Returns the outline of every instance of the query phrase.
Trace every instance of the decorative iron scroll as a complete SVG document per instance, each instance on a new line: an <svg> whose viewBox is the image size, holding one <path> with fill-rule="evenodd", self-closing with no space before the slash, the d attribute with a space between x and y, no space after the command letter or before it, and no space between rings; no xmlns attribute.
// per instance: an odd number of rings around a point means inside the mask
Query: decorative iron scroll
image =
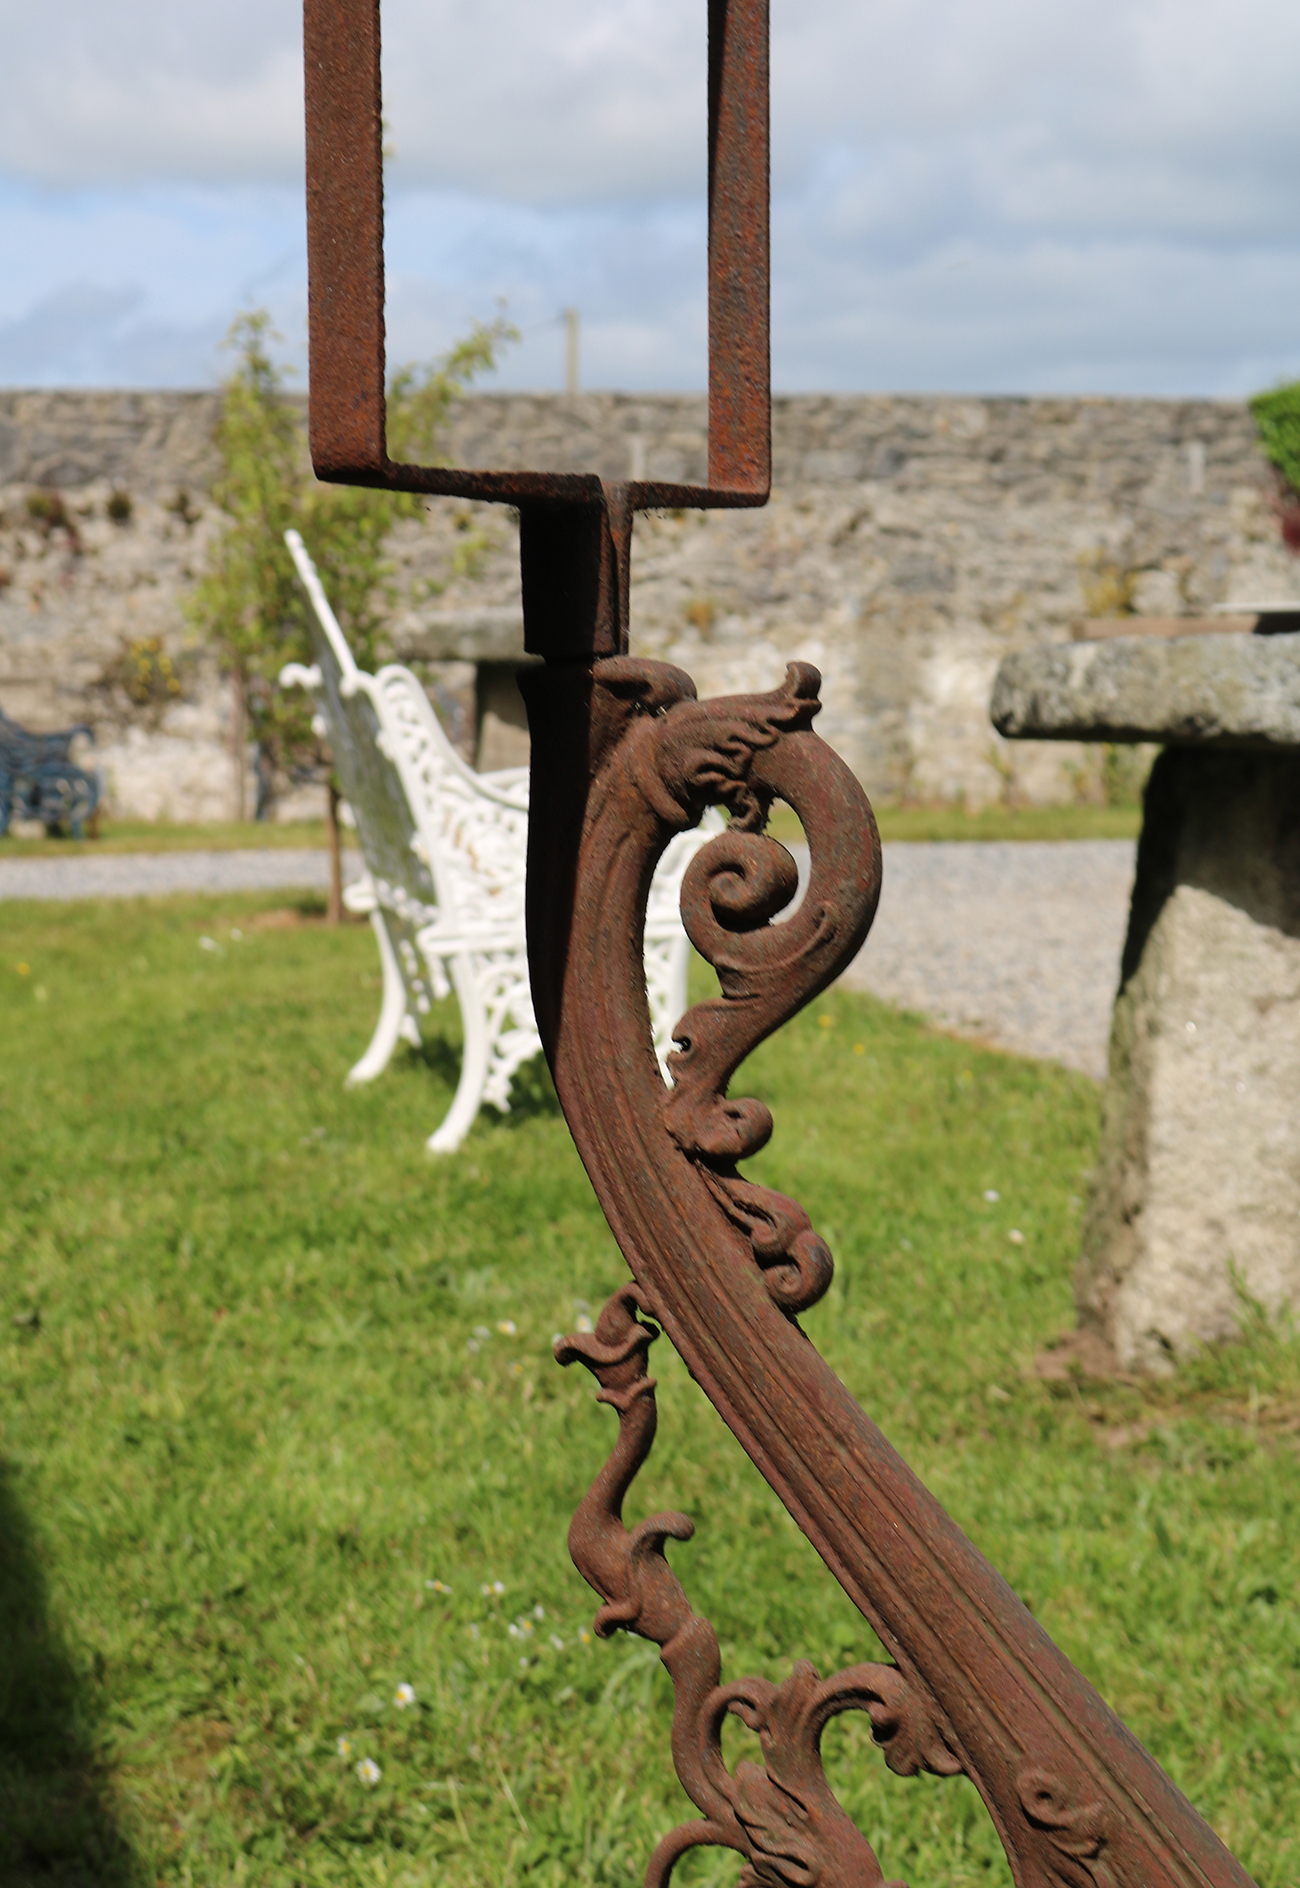
<svg viewBox="0 0 1300 1888"><path fill-rule="evenodd" d="M599 1630L630 1629L658 1643L676 1689L673 1761L703 1819L667 1836L651 1860L646 1882L658 1888L687 1847L712 1841L746 1854L748 1888L880 1883L876 1857L830 1795L816 1750L823 1725L840 1710L864 1708L894 1770L968 1774L986 1803L1021 1888L1249 1888L1244 1871L902 1461L815 1352L796 1319L829 1285L832 1257L796 1202L742 1178L736 1164L767 1142L773 1121L761 1103L727 1096L729 1080L751 1049L829 983L862 944L878 901L881 849L868 802L850 770L812 730L820 676L798 663L774 692L699 703L683 671L621 655L589 666L557 663L523 677L534 741L529 874L530 964L539 1025L573 1136L636 1282L607 1305L594 1337L564 1339L558 1356L588 1364L620 1417L616 1448L578 1511L569 1539L576 1563L600 1596ZM780 1688L752 1679L721 1686L714 1631L692 1613L662 1549L692 1532L684 1516L657 1515L626 1532L620 1503L654 1436L654 1402L643 1360L652 1335L636 1310L658 1321L715 1407L886 1647L894 1664L857 1666L824 1682L805 1663ZM665 1093L653 1055L639 949L648 885L662 848L714 803L729 809L731 826L699 852L683 883L683 922L719 978L721 997L692 1007L676 1029L675 1087ZM773 926L798 883L792 858L761 830L775 797L794 807L809 839L812 876L797 912ZM722 1765L718 1730L731 1709L759 1732L766 1767Z"/></svg>
<svg viewBox="0 0 1300 1888"><path fill-rule="evenodd" d="M653 1380L645 1375L645 1356L659 1332L639 1320L637 1287L625 1287L608 1300L594 1333L556 1340L558 1362L583 1361L601 1384L599 1399L617 1409L620 1432L609 1460L576 1513L568 1537L573 1560L593 1588L606 1597L594 1624L600 1637L622 1628L657 1642L676 1690L672 1752L680 1780L704 1818L671 1831L658 1845L646 1871L647 1888L661 1888L678 1857L693 1845L722 1845L744 1853L753 1871L741 1881L791 1888L814 1882L829 1888L874 1887L883 1881L876 1855L829 1791L820 1760L820 1736L831 1717L855 1709L867 1712L888 1766L901 1775L959 1773L961 1767L929 1705L893 1666L860 1663L822 1682L812 1664L801 1660L780 1687L758 1677L721 1685L719 1646L712 1625L694 1614L663 1555L666 1539L689 1540L695 1529L687 1517L674 1513L651 1515L629 1533L621 1521L622 1502L653 1441L657 1421ZM742 1763L730 1775L721 1756L721 1725L728 1711L737 1714L759 1737L765 1765Z"/></svg>

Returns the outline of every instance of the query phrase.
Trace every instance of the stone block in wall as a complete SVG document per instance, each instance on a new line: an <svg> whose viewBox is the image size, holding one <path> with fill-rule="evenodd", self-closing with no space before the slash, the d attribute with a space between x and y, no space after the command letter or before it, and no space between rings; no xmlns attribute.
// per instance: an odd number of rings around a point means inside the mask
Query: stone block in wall
<svg viewBox="0 0 1300 1888"><path fill-rule="evenodd" d="M99 741L93 760L104 776L106 809L111 817L124 820L194 823L227 821L235 817L235 784L228 731L219 698L171 712L161 725L148 728L137 726L124 728L113 738ZM246 805L253 806L256 796L250 761L246 775Z"/></svg>
<svg viewBox="0 0 1300 1888"><path fill-rule="evenodd" d="M1000 660L1017 649L1067 640L1100 568L1120 591L1200 612L1227 598L1298 589L1268 506L1265 471L1244 404L1200 401L987 399L868 396L778 396L773 407L774 491L765 511L639 517L634 537L633 648L688 667L704 694L771 687L794 657L824 670L822 732L878 797L1062 800L1096 789L1087 749L1029 742L1010 749L987 725L987 695ZM106 740L125 739L126 723L109 711L97 678L131 636L158 635L174 650L187 638L181 603L216 521L208 496L217 393L0 392L0 704L35 725L57 726L89 714ZM702 396L469 394L449 413L446 453L461 464L586 469L608 477L704 478L707 412ZM393 643L399 659L429 663L513 661L520 609L516 526L506 510L441 499L393 534ZM82 551L30 530L23 507L32 487L59 484L81 515ZM116 486L132 496L130 524L111 525L105 503ZM210 677L196 683L196 702L220 688Z"/></svg>
<svg viewBox="0 0 1300 1888"><path fill-rule="evenodd" d="M167 499L184 486L192 493L207 491L219 467L212 441L221 396L214 391L188 393L93 389L54 391L0 389L0 488L19 485L76 491L102 480L137 497Z"/></svg>
<svg viewBox="0 0 1300 1888"><path fill-rule="evenodd" d="M513 603L502 606L485 605L454 610L407 611L394 622L391 633L394 657L401 662L423 661L500 662L524 660L524 625L521 605Z"/></svg>

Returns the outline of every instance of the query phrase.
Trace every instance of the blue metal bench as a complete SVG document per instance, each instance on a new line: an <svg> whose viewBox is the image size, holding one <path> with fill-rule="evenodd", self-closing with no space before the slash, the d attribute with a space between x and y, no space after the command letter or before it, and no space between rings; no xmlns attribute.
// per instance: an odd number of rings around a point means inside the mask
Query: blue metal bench
<svg viewBox="0 0 1300 1888"><path fill-rule="evenodd" d="M93 730L84 723L49 734L36 734L22 727L0 709L0 836L6 834L13 818L42 821L48 834L67 830L80 839L85 822L95 814L101 798L101 782L70 759L71 742L81 733L93 741Z"/></svg>

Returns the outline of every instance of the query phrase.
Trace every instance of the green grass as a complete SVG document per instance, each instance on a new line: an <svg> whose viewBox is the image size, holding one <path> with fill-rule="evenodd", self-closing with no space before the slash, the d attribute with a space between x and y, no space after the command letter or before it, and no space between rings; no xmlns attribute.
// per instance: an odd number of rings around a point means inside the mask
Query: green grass
<svg viewBox="0 0 1300 1888"><path fill-rule="evenodd" d="M1078 804L1014 808L993 805L971 811L959 805L900 805L872 804L883 842L988 841L1059 841L1106 838L1137 838L1141 825L1141 807L1099 806ZM777 802L768 829L779 839L802 838L802 828L791 810Z"/></svg>
<svg viewBox="0 0 1300 1888"><path fill-rule="evenodd" d="M10 857L66 856L202 849L219 850L327 846L325 821L302 821L282 824L256 821L177 824L165 822L111 820L102 821L98 836L75 840L70 837L22 836L10 833L0 838L0 860ZM344 845L355 845L354 835L346 830L343 835Z"/></svg>
<svg viewBox="0 0 1300 1888"><path fill-rule="evenodd" d="M455 1075L453 1030L358 1092L340 1085L378 1009L379 971L368 929L269 921L274 899L0 907L0 1079L6 1099L0 1341L0 1880L203 1888L221 1884L631 1888L657 1836L689 1812L668 1759L669 1685L640 1641L584 1638L595 1603L566 1559L565 1526L614 1432L587 1379L553 1366L549 1342L624 1277L543 1075L534 1070L511 1117L483 1116L460 1155L438 1162L422 1149ZM806 1327L875 1418L1267 1888L1293 1883L1300 1858L1300 1613L1300 1345L1254 1318L1242 1340L1155 1387L1043 1384L1033 1354L1068 1323L1080 1195L1095 1143L1099 1095L1086 1079L942 1038L862 997L832 994L756 1054L740 1081L775 1109L777 1136L751 1170L802 1200L837 1254L837 1281ZM784 1675L799 1655L828 1670L874 1653L872 1637L662 1343L660 1434L631 1508L682 1507L698 1521L696 1540L671 1551L693 1604L718 1626L727 1675ZM968 1783L894 1779L856 1717L827 1732L831 1778L893 1876L949 1888L1010 1880L984 1813ZM736 1859L703 1853L682 1866L686 1884L734 1882ZM369 1756L383 1773L369 1790L353 1769Z"/></svg>
<svg viewBox="0 0 1300 1888"><path fill-rule="evenodd" d="M1141 825L1141 807L1100 806L1079 804L1014 808L989 806L971 812L958 806L886 806L876 810L882 838L887 841L1022 840L1059 841L1108 838L1137 838Z"/></svg>
<svg viewBox="0 0 1300 1888"><path fill-rule="evenodd" d="M885 806L874 808L882 836L886 841L1011 840L1070 840L1086 838L1135 838L1140 830L1140 808L1075 805L1011 809L993 806L970 812L960 806ZM325 823L316 821L281 824L248 821L195 824L114 820L103 822L99 837L82 839L8 836L0 838L0 858L207 849L325 846ZM803 832L791 810L777 803L769 827L778 838L800 838ZM353 833L344 832L344 845L356 844Z"/></svg>

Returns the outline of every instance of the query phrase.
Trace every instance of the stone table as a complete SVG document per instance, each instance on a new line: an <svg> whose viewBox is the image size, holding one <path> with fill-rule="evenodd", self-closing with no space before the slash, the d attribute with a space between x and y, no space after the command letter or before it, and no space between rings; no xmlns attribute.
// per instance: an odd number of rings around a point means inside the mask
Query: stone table
<svg viewBox="0 0 1300 1888"><path fill-rule="evenodd" d="M1148 783L1127 937L1113 1019L1100 1154L1086 1213L1076 1290L1082 1328L1103 1339L1121 1368L1166 1369L1181 1350L1237 1331L1245 1293L1271 1310L1300 1307L1300 959L1300 638L1292 634L1201 634L1183 638L1119 638L1022 651L1001 664L990 705L994 726L1009 738L1163 743Z"/></svg>

